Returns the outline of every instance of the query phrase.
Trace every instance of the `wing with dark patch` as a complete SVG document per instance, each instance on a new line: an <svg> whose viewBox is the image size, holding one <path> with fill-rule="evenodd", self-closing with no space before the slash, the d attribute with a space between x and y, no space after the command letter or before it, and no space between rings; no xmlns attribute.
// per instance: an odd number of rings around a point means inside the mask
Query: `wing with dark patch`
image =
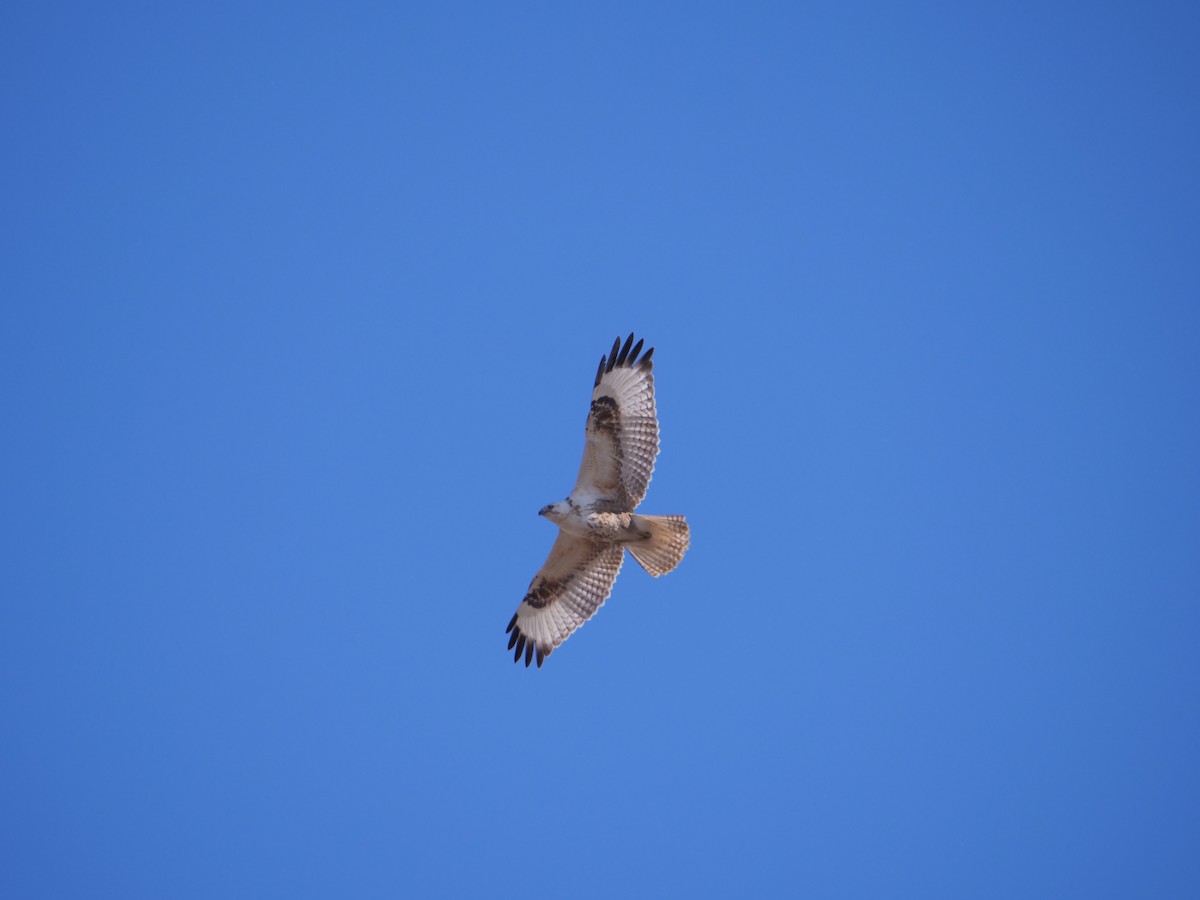
<svg viewBox="0 0 1200 900"><path fill-rule="evenodd" d="M524 658L527 667L535 657L539 668L545 658L593 615L608 597L623 561L623 550L621 544L600 542L560 532L547 560L534 578L526 595L508 626L510 651L515 648L514 662Z"/></svg>
<svg viewBox="0 0 1200 900"><path fill-rule="evenodd" d="M652 475L659 444L651 359L653 347L640 356L644 341L635 341L631 333L623 345L618 337L610 353L602 357L596 377L586 428L585 451L572 497L584 502L608 501L612 510L631 512L643 499Z"/></svg>

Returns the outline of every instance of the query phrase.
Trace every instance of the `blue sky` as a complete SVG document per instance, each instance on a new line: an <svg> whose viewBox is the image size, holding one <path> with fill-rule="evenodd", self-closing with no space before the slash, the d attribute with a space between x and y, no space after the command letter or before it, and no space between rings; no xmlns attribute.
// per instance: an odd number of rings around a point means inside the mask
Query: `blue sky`
<svg viewBox="0 0 1200 900"><path fill-rule="evenodd" d="M1194 897L1200 894L1200 111L1200 16L1187 4L1014 4L970 12L958 4L456 4L328 6L10 4L0 16L1 202L0 413L5 421L0 624L0 894L16 897L774 896L857 897ZM655 581L628 562L606 607L538 671L512 665L503 630L555 536L536 512L572 486L594 367L615 336L634 330L654 347L663 450L643 511L688 515L694 543L679 571Z"/></svg>

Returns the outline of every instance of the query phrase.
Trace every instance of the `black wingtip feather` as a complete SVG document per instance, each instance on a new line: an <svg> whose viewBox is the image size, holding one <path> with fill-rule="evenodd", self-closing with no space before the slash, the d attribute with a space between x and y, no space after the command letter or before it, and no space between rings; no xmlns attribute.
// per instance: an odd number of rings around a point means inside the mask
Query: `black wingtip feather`
<svg viewBox="0 0 1200 900"><path fill-rule="evenodd" d="M532 641L527 644L525 654L525 667L529 667L535 651L535 642Z"/></svg>
<svg viewBox="0 0 1200 900"><path fill-rule="evenodd" d="M518 639L514 656L514 662L518 662L525 648L526 642L526 637L522 634Z"/></svg>
<svg viewBox="0 0 1200 900"><path fill-rule="evenodd" d="M618 335L608 356L608 360L605 370L607 372L611 372L617 361L617 357L621 344L621 340Z"/></svg>
<svg viewBox="0 0 1200 900"><path fill-rule="evenodd" d="M521 632L515 631L511 636L508 643L508 650L512 650L517 641Z"/></svg>
<svg viewBox="0 0 1200 900"><path fill-rule="evenodd" d="M537 667L541 669L546 654L540 645L538 645L536 653L536 659Z"/></svg>
<svg viewBox="0 0 1200 900"><path fill-rule="evenodd" d="M505 632L506 634L512 631L517 622L518 618L518 614L515 613L509 623L507 627Z"/></svg>
<svg viewBox="0 0 1200 900"><path fill-rule="evenodd" d="M634 335L631 331L623 346L617 358L617 365L624 365L628 358L630 349L633 343Z"/></svg>
<svg viewBox="0 0 1200 900"><path fill-rule="evenodd" d="M595 380L594 386L598 386L604 374L611 372L617 367L624 366L647 365L654 351L652 346L639 361L639 355L644 345L644 339L639 339L634 343L635 333L631 332L623 343L619 336L615 339L611 352L601 357Z"/></svg>

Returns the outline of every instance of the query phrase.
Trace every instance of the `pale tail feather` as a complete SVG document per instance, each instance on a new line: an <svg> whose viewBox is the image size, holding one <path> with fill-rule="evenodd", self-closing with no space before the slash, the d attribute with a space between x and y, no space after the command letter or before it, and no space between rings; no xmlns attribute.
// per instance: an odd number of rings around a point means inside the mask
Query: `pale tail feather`
<svg viewBox="0 0 1200 900"><path fill-rule="evenodd" d="M683 516L659 516L635 515L633 525L640 530L649 530L651 537L647 540L624 544L638 563L651 575L656 577L671 571L679 564L689 546L690 540L689 528Z"/></svg>

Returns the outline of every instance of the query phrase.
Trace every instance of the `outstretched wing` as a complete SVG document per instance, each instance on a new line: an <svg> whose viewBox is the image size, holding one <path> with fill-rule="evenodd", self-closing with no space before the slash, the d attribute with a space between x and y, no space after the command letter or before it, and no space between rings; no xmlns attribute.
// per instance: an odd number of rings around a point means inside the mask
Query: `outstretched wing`
<svg viewBox="0 0 1200 900"><path fill-rule="evenodd" d="M618 336L610 353L601 359L595 382L586 428L585 448L580 470L572 495L578 502L610 504L613 511L631 511L642 501L650 481L659 447L659 433L655 405L651 347L639 360L643 340L633 344L634 336L631 332L623 347Z"/></svg>
<svg viewBox="0 0 1200 900"><path fill-rule="evenodd" d="M507 632L511 634L508 647L515 650L514 661L519 661L523 653L527 668L535 655L539 668L547 656L590 618L608 597L623 561L622 544L597 542L560 531L548 558L531 583L529 590L509 624Z"/></svg>

